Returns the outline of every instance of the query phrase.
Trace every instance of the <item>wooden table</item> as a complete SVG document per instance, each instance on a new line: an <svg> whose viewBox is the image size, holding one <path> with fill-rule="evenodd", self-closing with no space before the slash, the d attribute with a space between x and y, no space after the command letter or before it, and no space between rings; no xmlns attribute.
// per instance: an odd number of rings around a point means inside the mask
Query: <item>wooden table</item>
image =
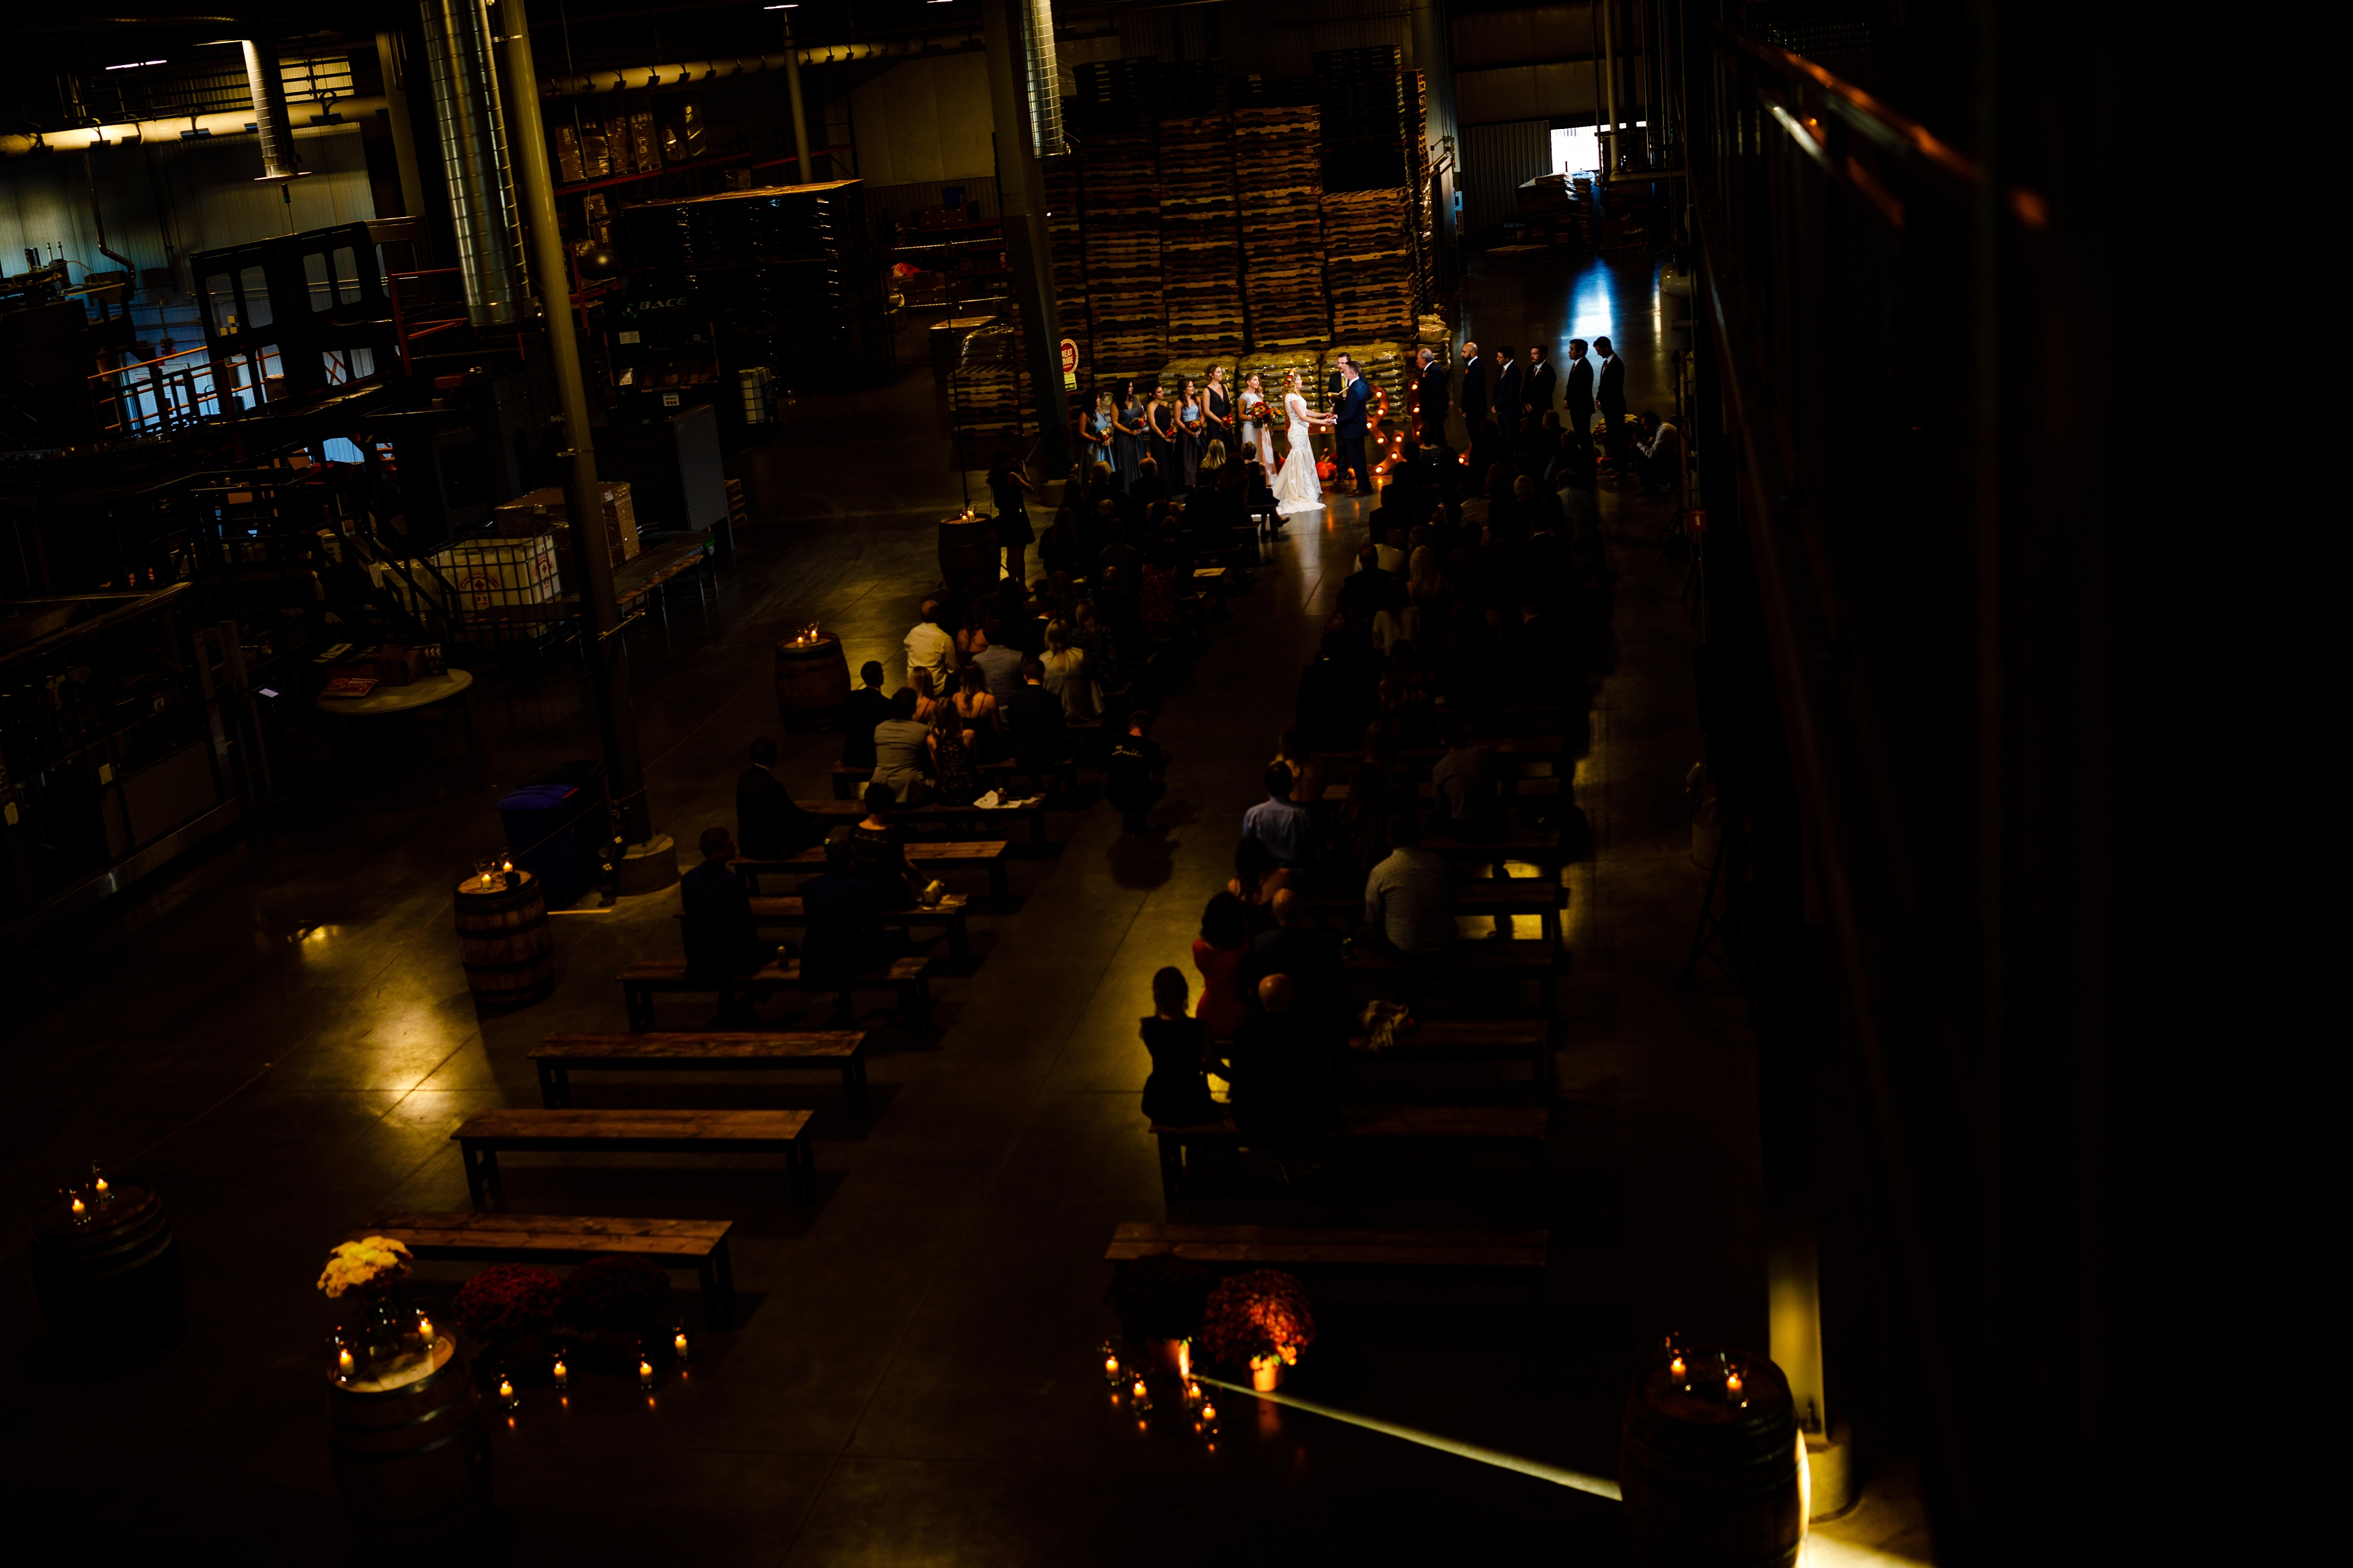
<svg viewBox="0 0 2353 1568"><path fill-rule="evenodd" d="M1000 910L1010 900L1006 861L1008 841L983 840L967 842L911 842L902 846L910 868L942 873L981 866L987 874L992 897ZM812 871L827 865L824 849L813 847L783 860L750 860L740 858L731 864L733 870L744 879L748 890L756 897L760 892L759 880L765 875Z"/></svg>
<svg viewBox="0 0 2353 1568"><path fill-rule="evenodd" d="M379 686L365 697L353 699L320 696L313 704L322 714L349 718L375 718L427 709L455 699L470 750L477 745L469 691L475 679L470 671L452 668L439 675L427 676L400 686Z"/></svg>

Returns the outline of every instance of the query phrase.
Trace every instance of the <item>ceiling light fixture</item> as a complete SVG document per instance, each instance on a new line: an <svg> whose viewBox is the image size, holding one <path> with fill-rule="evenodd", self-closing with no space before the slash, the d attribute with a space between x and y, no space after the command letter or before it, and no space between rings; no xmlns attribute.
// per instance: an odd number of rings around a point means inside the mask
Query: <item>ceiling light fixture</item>
<svg viewBox="0 0 2353 1568"><path fill-rule="evenodd" d="M109 66L103 68L110 71L135 68L169 63L163 59L149 59Z"/></svg>

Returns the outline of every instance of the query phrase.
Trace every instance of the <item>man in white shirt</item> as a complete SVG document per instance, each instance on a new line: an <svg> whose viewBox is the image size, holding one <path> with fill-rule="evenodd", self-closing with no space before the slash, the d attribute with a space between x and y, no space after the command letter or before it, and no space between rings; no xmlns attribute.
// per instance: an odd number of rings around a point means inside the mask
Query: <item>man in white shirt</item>
<svg viewBox="0 0 2353 1568"><path fill-rule="evenodd" d="M940 607L936 599L927 597L922 603L921 620L907 633L904 643L909 686L913 686L915 671L923 670L929 675L932 693L936 699L950 696L949 679L957 665L955 638L939 625Z"/></svg>
<svg viewBox="0 0 2353 1568"><path fill-rule="evenodd" d="M1646 494L1659 489L1680 489L1681 475L1680 433L1672 424L1661 421L1654 413L1646 409L1640 417L1647 439L1635 442L1635 468Z"/></svg>
<svg viewBox="0 0 2353 1568"><path fill-rule="evenodd" d="M1400 813L1388 819L1388 837L1392 852L1371 870L1365 890L1365 923L1367 944L1392 957L1419 958L1435 956L1450 949L1457 938L1451 879L1444 858L1419 847L1419 818L1413 813Z"/></svg>

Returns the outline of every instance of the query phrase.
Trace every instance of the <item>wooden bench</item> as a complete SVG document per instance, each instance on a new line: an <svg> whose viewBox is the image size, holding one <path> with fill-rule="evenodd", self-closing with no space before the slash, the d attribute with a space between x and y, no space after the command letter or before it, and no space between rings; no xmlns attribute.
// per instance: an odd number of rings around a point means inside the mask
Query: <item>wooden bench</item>
<svg viewBox="0 0 2353 1568"><path fill-rule="evenodd" d="M733 1310L733 1284L727 1240L733 1222L477 1213L398 1213L377 1215L349 1233L351 1238L386 1235L404 1241L417 1259L548 1263L578 1262L605 1254L643 1257L672 1268L692 1268L698 1275L706 1325L717 1329L730 1325Z"/></svg>
<svg viewBox="0 0 2353 1568"><path fill-rule="evenodd" d="M560 1110L570 1103L570 1073L576 1069L638 1071L839 1070L851 1115L864 1117L870 1106L863 1031L797 1033L662 1034L552 1034L528 1054L537 1068L543 1106Z"/></svg>
<svg viewBox="0 0 2353 1568"><path fill-rule="evenodd" d="M652 997L657 994L716 994L724 1008L738 995L761 996L780 991L814 990L825 993L889 990L895 994L902 1017L918 1026L929 1018L930 1003L926 975L930 961L922 957L893 960L887 969L869 972L842 985L814 985L803 980L799 963L771 963L750 974L724 977L690 977L685 960L640 961L627 966L617 978L624 988L627 1016L633 1033L652 1030Z"/></svg>
<svg viewBox="0 0 2353 1568"><path fill-rule="evenodd" d="M1561 939L1560 912L1567 902L1567 889L1556 879L1528 878L1498 879L1490 878L1467 880L1454 889L1454 913L1467 917L1512 917L1533 914L1539 919L1544 941L1556 944ZM1310 920L1327 927L1336 924L1351 929L1362 921L1365 904L1361 896L1327 893L1300 894L1300 906Z"/></svg>
<svg viewBox="0 0 2353 1568"><path fill-rule="evenodd" d="M1550 1112L1542 1107L1454 1107L1343 1106L1321 1142L1335 1154L1355 1149L1401 1151L1423 1149L1473 1150L1503 1149L1525 1154L1531 1162L1531 1193L1540 1204L1544 1194L1544 1166ZM1165 1199L1176 1202L1188 1184L1183 1153L1192 1147L1246 1148L1252 1141L1229 1117L1218 1122L1186 1126L1154 1125L1150 1131L1158 1141Z"/></svg>
<svg viewBox="0 0 2353 1568"><path fill-rule="evenodd" d="M942 876L979 867L987 873L992 899L1001 910L1009 900L1006 863L1009 844L999 839L965 842L921 842L903 845L905 858L912 868ZM825 851L820 847L813 847L782 860L735 860L730 868L744 879L749 893L759 895L761 877L783 874L807 875L826 865Z"/></svg>
<svg viewBox="0 0 2353 1568"><path fill-rule="evenodd" d="M1416 1019L1416 1027L1386 1051L1371 1052L1368 1036L1352 1037L1349 1050L1361 1060L1415 1059L1525 1059L1531 1065L1535 1083L1540 1088L1549 1080L1547 1056L1555 1025L1548 1019Z"/></svg>
<svg viewBox="0 0 2353 1568"><path fill-rule="evenodd" d="M989 807L933 804L892 808L892 821L903 826L936 826L946 830L976 824L982 832L995 830L1009 821L1027 822L1031 844L1047 842L1047 808L1041 800L1033 805ZM850 826L864 818L866 809L859 800L797 801L801 809L831 826Z"/></svg>
<svg viewBox="0 0 2353 1568"><path fill-rule="evenodd" d="M787 1159L789 1190L794 1203L804 1202L810 1193L813 1163L808 1130L813 1113L804 1110L594 1110L512 1109L478 1112L449 1136L459 1144L471 1200L478 1210L504 1203L497 1156L502 1152L784 1152Z"/></svg>
<svg viewBox="0 0 2353 1568"><path fill-rule="evenodd" d="M1420 847L1440 855L1454 864L1484 864L1493 868L1492 881L1512 880L1504 863L1513 859L1536 866L1542 880L1556 885L1563 856L1557 829L1512 829L1490 838L1472 840L1441 837L1425 837Z"/></svg>
<svg viewBox="0 0 2353 1568"><path fill-rule="evenodd" d="M981 764L977 770L984 781L1002 794L1009 792L1017 780L1023 785L1020 795L1023 799L1031 795L1050 798L1057 788L1061 789L1066 802L1075 795L1077 788L1077 762L1072 755L1042 769L1026 768L1011 758Z"/></svg>
<svg viewBox="0 0 2353 1568"><path fill-rule="evenodd" d="M1501 1279L1529 1287L1535 1306L1541 1310L1549 1233L1540 1230L1500 1233L1432 1230L1394 1231L1346 1228L1124 1222L1118 1225L1104 1257L1110 1263L1166 1254L1228 1271L1275 1268L1303 1273Z"/></svg>
<svg viewBox="0 0 2353 1568"><path fill-rule="evenodd" d="M1426 959L1398 960L1359 948L1349 955L1343 968L1351 976L1375 976L1399 983L1409 989L1430 983L1471 983L1484 990L1495 981L1508 979L1535 982L1539 1014L1548 1018L1557 1011L1556 989L1553 984L1556 951L1551 942L1462 942L1445 953Z"/></svg>
<svg viewBox="0 0 2353 1568"><path fill-rule="evenodd" d="M949 894L934 908L914 907L884 912L881 918L885 927L910 928L934 926L944 928L953 958L962 960L969 957L968 900L964 895ZM797 897L757 897L748 900L754 924L804 929L807 923L803 900Z"/></svg>

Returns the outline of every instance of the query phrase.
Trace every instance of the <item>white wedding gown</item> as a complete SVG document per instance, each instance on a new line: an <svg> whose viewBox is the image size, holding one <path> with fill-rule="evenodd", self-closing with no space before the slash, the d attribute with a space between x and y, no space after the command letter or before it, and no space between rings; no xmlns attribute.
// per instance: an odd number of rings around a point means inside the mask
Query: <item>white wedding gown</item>
<svg viewBox="0 0 2353 1568"><path fill-rule="evenodd" d="M1308 405L1301 394L1285 394L1285 406L1290 423L1287 434L1289 452L1272 487L1279 514L1293 515L1324 509L1310 437Z"/></svg>

